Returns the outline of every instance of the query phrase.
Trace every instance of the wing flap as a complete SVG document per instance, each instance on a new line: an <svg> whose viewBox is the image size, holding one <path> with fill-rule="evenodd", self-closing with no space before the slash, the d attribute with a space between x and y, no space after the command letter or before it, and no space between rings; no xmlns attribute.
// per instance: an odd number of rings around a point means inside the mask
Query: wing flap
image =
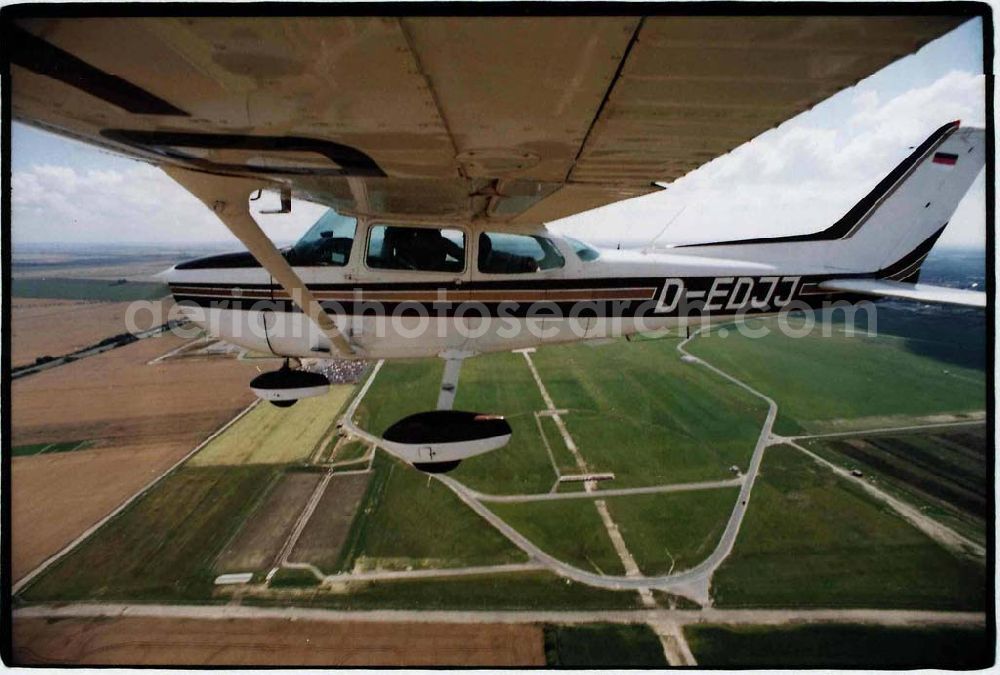
<svg viewBox="0 0 1000 675"><path fill-rule="evenodd" d="M912 300L930 303L950 304L982 308L986 307L987 295L983 292L951 288L919 283L915 284L885 280L865 279L835 279L822 282L818 285L821 289Z"/></svg>
<svg viewBox="0 0 1000 675"><path fill-rule="evenodd" d="M797 17L767 16L753 17L645 17L636 41L569 177L575 181L600 182L673 181L715 158L726 153L916 49L932 37L933 26L956 25L960 22L942 17Z"/></svg>

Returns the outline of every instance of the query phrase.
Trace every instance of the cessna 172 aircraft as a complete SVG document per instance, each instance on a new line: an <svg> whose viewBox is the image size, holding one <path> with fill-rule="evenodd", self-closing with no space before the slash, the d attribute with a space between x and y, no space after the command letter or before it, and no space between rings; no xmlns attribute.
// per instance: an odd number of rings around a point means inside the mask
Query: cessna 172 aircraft
<svg viewBox="0 0 1000 675"><path fill-rule="evenodd" d="M731 239L649 253L598 250L545 229L548 221L649 192L741 144L958 25L962 17L663 17L18 19L7 26L14 118L153 163L206 204L249 250L180 263L163 275L190 318L229 342L287 358L285 366L250 383L257 395L280 406L326 391L326 378L288 365L299 358L399 358L438 355L446 360L437 410L402 419L385 433L384 448L428 471L448 470L465 458L504 446L511 427L496 415L452 410L461 361L478 353L682 326L693 320L723 320L875 295L985 306L985 294L916 284L922 263L985 162L985 132L950 122L936 130L839 220L820 232L772 238L740 238L741 224ZM247 199L262 189L280 191L285 212L293 195L332 207L293 247L279 251L253 219Z"/></svg>

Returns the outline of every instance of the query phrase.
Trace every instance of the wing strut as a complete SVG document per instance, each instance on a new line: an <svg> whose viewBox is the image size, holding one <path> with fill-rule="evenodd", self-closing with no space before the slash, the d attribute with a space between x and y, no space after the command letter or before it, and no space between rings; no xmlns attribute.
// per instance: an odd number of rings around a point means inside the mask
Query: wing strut
<svg viewBox="0 0 1000 675"><path fill-rule="evenodd" d="M270 239L261 229L249 211L248 196L261 187L262 180L202 173L171 166L161 166L165 173L205 204L240 241L291 297L292 301L327 335L336 351L341 357L350 358L355 355L355 350Z"/></svg>

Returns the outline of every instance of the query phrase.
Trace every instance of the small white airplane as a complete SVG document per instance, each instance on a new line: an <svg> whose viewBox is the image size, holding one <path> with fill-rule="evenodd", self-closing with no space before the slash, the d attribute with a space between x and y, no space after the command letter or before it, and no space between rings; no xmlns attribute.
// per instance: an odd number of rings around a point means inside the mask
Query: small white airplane
<svg viewBox="0 0 1000 675"><path fill-rule="evenodd" d="M985 162L985 131L950 122L936 130L836 223L816 234L717 242L646 252L600 250L546 230L544 222L657 189L651 182L679 176L955 26L961 17L765 17L734 19L711 17L344 19L159 19L17 20L10 25L14 117L155 163L207 205L249 250L180 263L163 275L188 317L223 340L286 358L286 365L251 382L255 394L282 407L326 391L325 377L289 366L300 358L374 359L440 356L446 361L437 410L409 416L384 433L385 448L426 471L447 471L462 460L506 445L512 430L500 416L452 410L462 359L481 353L642 332L880 296L985 307L986 294L918 284L921 265ZM278 251L252 218L247 197L263 188L281 190L284 212L294 194L331 207L293 247ZM761 63L759 53L784 49L783 59Z"/></svg>

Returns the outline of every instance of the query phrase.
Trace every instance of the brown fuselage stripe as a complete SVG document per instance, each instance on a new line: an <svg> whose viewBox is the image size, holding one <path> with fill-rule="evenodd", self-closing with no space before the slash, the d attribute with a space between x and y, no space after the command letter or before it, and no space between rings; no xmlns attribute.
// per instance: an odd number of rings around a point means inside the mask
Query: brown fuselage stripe
<svg viewBox="0 0 1000 675"><path fill-rule="evenodd" d="M641 288L517 290L448 290L346 291L329 291L315 290L311 293L318 300L353 301L427 302L522 302L547 301L632 300L653 300L657 289L652 287ZM245 289L230 287L196 287L176 286L171 289L172 294L203 297L235 297L285 300L291 296L282 289Z"/></svg>

